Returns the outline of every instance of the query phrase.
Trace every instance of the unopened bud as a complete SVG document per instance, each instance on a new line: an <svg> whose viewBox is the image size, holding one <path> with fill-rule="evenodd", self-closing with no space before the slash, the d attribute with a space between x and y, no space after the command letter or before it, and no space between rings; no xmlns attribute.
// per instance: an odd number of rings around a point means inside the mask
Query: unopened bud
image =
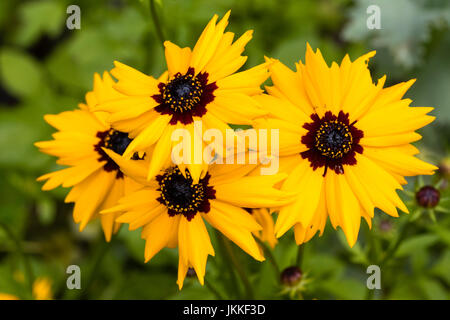
<svg viewBox="0 0 450 320"><path fill-rule="evenodd" d="M416 192L416 197L417 203L421 206L425 208L433 208L437 206L439 202L440 198L440 191L435 188L431 186L424 186Z"/></svg>
<svg viewBox="0 0 450 320"><path fill-rule="evenodd" d="M382 232L388 232L392 230L392 223L388 220L384 220L380 221L379 227Z"/></svg>
<svg viewBox="0 0 450 320"><path fill-rule="evenodd" d="M299 283L302 277L302 272L298 267L294 266L284 269L283 271L280 278L282 283L287 286L292 287Z"/></svg>

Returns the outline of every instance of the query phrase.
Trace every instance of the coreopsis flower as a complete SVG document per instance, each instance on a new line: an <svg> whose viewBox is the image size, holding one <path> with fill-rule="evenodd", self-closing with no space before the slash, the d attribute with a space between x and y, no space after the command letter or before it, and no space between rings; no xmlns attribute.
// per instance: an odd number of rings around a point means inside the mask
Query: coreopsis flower
<svg viewBox="0 0 450 320"><path fill-rule="evenodd" d="M32 295L35 300L49 300L53 299L52 286L51 280L45 277L40 277L36 279L35 279L32 285ZM1 293L0 291L0 300L21 300L18 296L7 293Z"/></svg>
<svg viewBox="0 0 450 320"><path fill-rule="evenodd" d="M111 73L118 81L114 88L123 93L125 97L98 105L98 109L110 113L109 120L115 128L128 133L134 139L123 155L129 158L137 151L145 151L149 146L154 146L154 152L148 170L148 179L154 177L161 169L167 158L170 158L173 145L171 138L173 131L178 128L186 128L192 137L200 143L202 152L208 142L203 140L203 135L194 127L194 121L201 121L203 129L218 129L225 135L226 129L230 129L228 124L249 125L253 119L265 114L251 97L262 92L260 86L268 77L267 62L248 70L236 73L246 61L247 57L241 55L246 45L252 37L252 31L245 32L240 38L233 42L234 33L225 31L230 13L229 11L218 23L218 15L214 16L205 28L193 49L181 48L169 41L164 42L167 70L160 78L156 79L122 63L116 61ZM207 160L195 161L196 154L192 152L191 157L186 163L194 182L198 182L202 171L207 170ZM222 156L226 149L217 148L217 155Z"/></svg>
<svg viewBox="0 0 450 320"><path fill-rule="evenodd" d="M128 223L131 230L142 227L142 238L146 239L145 254L146 263L164 247L178 247L179 254L178 285L181 290L188 268L193 268L201 284L203 284L207 259L208 255L215 255L204 220L258 261L265 260L251 233L263 229L244 208L253 208L279 206L287 203L292 200L292 194L272 187L285 179L285 174L261 176L249 176L245 175L255 166L241 165L216 164L211 166L200 178L198 182L194 182L188 168L183 172L176 166L170 166L148 181L143 188L122 198L117 206L102 212L107 213L123 213L115 220L120 223ZM141 181L147 177L147 170L142 168L137 169L131 164L113 152L105 150L119 165L124 173Z"/></svg>
<svg viewBox="0 0 450 320"><path fill-rule="evenodd" d="M42 277L36 279L33 283L32 291L33 293L33 297L37 300L50 300L53 298L52 289L52 284L51 282L48 278Z"/></svg>
<svg viewBox="0 0 450 320"><path fill-rule="evenodd" d="M398 217L397 207L404 212L409 212L395 191L407 183L403 176L431 175L436 167L415 157L420 151L411 144L422 137L414 131L433 121L434 117L427 115L434 108L428 107L410 107L411 100L402 97L415 80L384 88L385 76L373 84L367 63L376 52L369 52L352 62L347 54L340 65L333 62L331 67L326 64L319 50L315 52L307 45L305 64L299 61L295 72L274 59L269 67L274 86L266 88L269 94L257 98L261 105L271 114L254 122L256 128L280 128L280 172L286 171L290 176L284 181L281 190L298 190L296 201L280 209L274 230L278 238L294 225L296 242L300 244L308 240L318 231L322 234L328 216L334 228L342 227L350 247L356 242L362 216L370 225L375 206L393 217Z"/></svg>
<svg viewBox="0 0 450 320"><path fill-rule="evenodd" d="M11 294L5 293L0 293L0 301L3 300L18 300L20 299L16 296Z"/></svg>
<svg viewBox="0 0 450 320"><path fill-rule="evenodd" d="M84 229L88 222L96 218L101 210L115 205L118 199L131 190L139 186L137 183L125 176L120 170L118 165L105 153L106 149L121 156L131 141L126 133L113 129L105 120L106 113L92 112L92 108L100 102L120 98L121 94L112 89L113 80L106 71L102 79L97 73L94 77L94 90L86 94L86 104L79 104L79 109L71 111L66 111L56 115L47 115L43 118L59 131L53 134L54 140L34 143L43 152L58 157L57 164L67 166L66 168L46 174L38 178L38 182L47 180L41 189L50 190L60 186L72 188L65 198L65 202L74 202L73 218L75 222L80 224L80 232ZM101 223L106 240L110 240L113 233L118 231L119 224L115 223L115 214L101 216ZM136 154L131 161L138 166L144 154Z"/></svg>

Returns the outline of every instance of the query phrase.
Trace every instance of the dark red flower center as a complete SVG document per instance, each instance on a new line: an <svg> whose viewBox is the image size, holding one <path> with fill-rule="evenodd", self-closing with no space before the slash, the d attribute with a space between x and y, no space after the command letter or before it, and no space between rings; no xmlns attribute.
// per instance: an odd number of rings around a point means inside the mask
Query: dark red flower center
<svg viewBox="0 0 450 320"><path fill-rule="evenodd" d="M97 161L107 161L103 167L104 170L108 172L116 171L116 178L123 178L123 174L120 170L119 166L104 152L102 148L106 148L111 150L120 155L124 155L123 154L130 143L133 140L129 138L127 133L110 129L110 130L98 132L96 136L101 139L98 144L93 147L100 155ZM143 159L136 154L135 153L132 158L134 160L139 160Z"/></svg>
<svg viewBox="0 0 450 320"><path fill-rule="evenodd" d="M315 170L321 167L325 167L323 176L325 176L328 168L332 169L338 174L344 174L344 165L356 165L355 152L362 153L363 149L359 142L363 136L363 132L354 126L356 122L349 124L349 115L340 111L337 116L328 111L321 119L316 113L311 115L312 122L306 123L303 127L309 131L302 137L302 143L308 147L308 150L301 153L302 158L309 160L311 167Z"/></svg>
<svg viewBox="0 0 450 320"><path fill-rule="evenodd" d="M159 184L159 188L157 189L161 194L157 200L168 208L169 215L172 216L179 214L183 214L189 221L195 216L197 212L201 212L206 213L210 211L209 199L215 199L215 189L207 184L209 184L210 175L208 174L203 178L199 180L199 183L194 184L191 176L188 170L185 171L186 178L177 167L173 167L166 170L166 172L162 175L158 175L156 178Z"/></svg>
<svg viewBox="0 0 450 320"><path fill-rule="evenodd" d="M154 100L159 104L155 109L158 113L173 115L169 123L174 125L179 122L186 125L193 122L193 116L202 117L207 111L206 106L214 100L214 90L218 88L215 82L208 84L208 74L204 72L196 75L193 68L189 68L186 74L177 73L168 83L160 83L159 86L160 93L153 96Z"/></svg>

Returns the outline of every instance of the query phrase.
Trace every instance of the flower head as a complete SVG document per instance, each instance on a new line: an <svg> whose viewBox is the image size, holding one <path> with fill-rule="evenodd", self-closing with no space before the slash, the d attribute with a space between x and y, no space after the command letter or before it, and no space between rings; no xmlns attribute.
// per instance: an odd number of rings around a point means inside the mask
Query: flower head
<svg viewBox="0 0 450 320"><path fill-rule="evenodd" d="M48 115L44 117L47 122L58 130L53 136L54 140L41 142L34 144L43 152L58 157L57 163L68 168L46 174L38 178L38 182L46 180L42 190L52 190L60 185L72 188L65 198L65 202L75 202L73 215L75 223L80 223L80 232L84 229L88 222L96 218L101 210L116 204L117 200L130 190L139 185L124 175L120 170L118 165L104 151L109 150L120 156L132 141L126 133L114 129L105 121L105 112L93 112L92 110L98 103L112 99L116 99L122 95L111 88L114 82L106 71L102 79L97 73L94 77L94 90L86 94L86 104L80 104L79 109L63 112L57 115ZM111 239L112 233L118 230L119 224L114 222L115 215L101 215L101 223L107 242ZM142 153L133 155L131 162L138 162L146 156Z"/></svg>
<svg viewBox="0 0 450 320"><path fill-rule="evenodd" d="M49 279L44 277L41 277L36 279L33 283L32 291L33 293L33 297L37 300L51 300L53 295L52 294L52 284L50 280Z"/></svg>
<svg viewBox="0 0 450 320"><path fill-rule="evenodd" d="M369 60L376 52L371 52L351 62L349 57L345 56L341 64L333 63L329 68L318 49L316 53L307 45L305 64L299 61L295 73L275 59L269 66L274 86L266 88L269 94L255 98L270 115L255 121L255 128L280 128L280 171L289 173L280 190L299 192L295 202L280 208L275 227L276 236L280 236L294 225L296 242L300 244L309 240L318 232L323 233L328 216L334 228L342 227L350 247L356 242L362 216L370 226L375 206L392 216L398 216L397 208L408 213L407 208L395 192L407 182L403 177L424 174L432 174L436 167L416 158L419 151L411 144L422 137L414 131L433 121L434 117L427 115L433 108L427 107L410 107L411 100L401 98L412 84L413 80L384 88L385 75L374 84L367 65Z"/></svg>
<svg viewBox="0 0 450 320"><path fill-rule="evenodd" d="M201 121L205 130L212 128L224 132L230 128L228 124L249 125L252 120L266 114L252 97L262 92L260 86L268 77L267 63L263 64L242 72L236 72L246 63L247 57L241 55L246 45L252 37L252 31L247 31L233 43L234 36L233 32L225 32L230 11L219 22L216 14L206 27L192 50L187 47L182 49L169 41L164 42L167 71L157 79L142 73L117 61L111 72L119 81L113 86L124 95L119 99L100 104L97 109L110 113L109 120L115 128L127 133L134 139L123 154L128 159L137 151L144 151L153 145L154 151L148 170L147 178L151 179L163 168L163 164L170 158L172 149L171 134L178 128L186 128L192 136L199 136L193 124L195 120ZM183 169L188 168L194 182L198 182L202 173L206 172L208 163L204 160L199 162L194 159L195 155L192 151L192 157ZM199 141L202 153L206 143L200 133ZM224 149L216 150L218 156L223 156Z"/></svg>
<svg viewBox="0 0 450 320"><path fill-rule="evenodd" d="M269 176L250 176L246 175L256 166L246 165L211 165L208 170L197 182L193 181L188 169L184 173L174 166L170 166L161 172L153 179L145 183L143 188L122 198L117 206L102 212L122 214L115 220L120 223L128 223L131 230L142 227L142 237L146 240L145 255L146 262L165 247L178 247L179 253L178 283L180 290L189 267L193 268L201 284L204 279L207 257L215 254L204 221L206 221L258 261L264 260L261 251L251 234L262 229L253 217L244 208L253 208L279 206L292 201L292 194L278 190L274 186L286 178L285 173ZM147 174L145 169L137 170L124 159L107 150L108 154L120 165L125 174L144 180Z"/></svg>

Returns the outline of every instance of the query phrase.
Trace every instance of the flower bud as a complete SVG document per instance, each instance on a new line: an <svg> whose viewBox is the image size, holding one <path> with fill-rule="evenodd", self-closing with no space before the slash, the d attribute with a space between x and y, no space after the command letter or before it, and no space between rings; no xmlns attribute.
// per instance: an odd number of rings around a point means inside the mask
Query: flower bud
<svg viewBox="0 0 450 320"><path fill-rule="evenodd" d="M425 208L433 208L437 206L439 202L440 198L440 191L435 188L431 186L424 186L416 192L416 197L417 203L421 206Z"/></svg>
<svg viewBox="0 0 450 320"><path fill-rule="evenodd" d="M187 271L186 277L191 278L196 276L196 273L194 268L189 267Z"/></svg>
<svg viewBox="0 0 450 320"><path fill-rule="evenodd" d="M287 286L292 287L299 283L302 277L302 272L298 267L294 266L286 268L282 271L281 276L280 278L282 283Z"/></svg>
<svg viewBox="0 0 450 320"><path fill-rule="evenodd" d="M379 229L383 232L387 232L391 231L393 226L392 227L392 223L388 220L383 220L381 221L380 221L379 225Z"/></svg>

